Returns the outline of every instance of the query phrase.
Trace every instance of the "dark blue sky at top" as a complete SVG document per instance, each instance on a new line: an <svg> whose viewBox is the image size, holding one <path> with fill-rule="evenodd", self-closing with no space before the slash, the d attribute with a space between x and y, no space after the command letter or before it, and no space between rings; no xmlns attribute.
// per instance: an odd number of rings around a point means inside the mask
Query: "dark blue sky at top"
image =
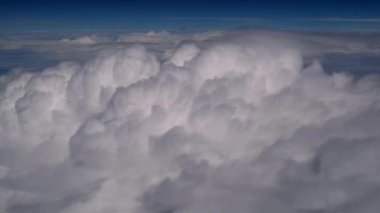
<svg viewBox="0 0 380 213"><path fill-rule="evenodd" d="M107 0L18 0L0 0L0 30L5 31L17 30L82 29L118 29L125 28L134 29L197 26L202 27L243 26L252 26L294 28L338 28L343 25L347 28L359 28L378 29L379 21L368 20L380 17L380 1L370 0L321 0L317 1L305 0L265 0L260 1L226 0L190 0L186 1L176 0L166 0L162 1L154 0ZM317 19L336 18L348 20L320 20L306 21L301 19ZM264 21L236 19L232 18L258 18L265 19ZM366 21L354 20L347 19L367 19Z"/></svg>

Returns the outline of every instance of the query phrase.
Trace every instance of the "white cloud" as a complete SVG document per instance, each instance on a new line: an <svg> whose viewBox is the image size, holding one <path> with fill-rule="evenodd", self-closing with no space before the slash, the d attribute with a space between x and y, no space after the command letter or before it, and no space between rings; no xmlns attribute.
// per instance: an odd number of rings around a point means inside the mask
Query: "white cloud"
<svg viewBox="0 0 380 213"><path fill-rule="evenodd" d="M168 62L180 67L184 66L185 62L187 62L194 58L198 54L200 50L196 45L192 44L185 44L183 45L182 45L176 50L175 51L169 59Z"/></svg>
<svg viewBox="0 0 380 213"><path fill-rule="evenodd" d="M164 43L175 37L181 41L159 47L167 55L163 58L143 44L102 50L84 64L68 62L34 73L11 73L4 77L0 99L0 212L58 212L71 213L136 212L140 213L251 212L288 213L301 212L375 212L378 208L378 193L380 170L376 167L380 157L380 133L378 129L380 122L380 102L378 76L374 75L358 79L343 73L327 75L317 60L307 65L304 59L313 53L305 42L282 34L266 32L256 33L242 32L215 36L214 32L187 36L187 42L178 35L152 32L136 39L129 37L131 41Z"/></svg>

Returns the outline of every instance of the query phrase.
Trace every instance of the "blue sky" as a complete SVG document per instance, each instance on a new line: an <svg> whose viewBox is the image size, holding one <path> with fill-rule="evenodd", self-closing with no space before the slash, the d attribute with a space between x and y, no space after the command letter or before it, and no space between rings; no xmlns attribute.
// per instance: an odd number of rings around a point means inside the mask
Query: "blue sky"
<svg viewBox="0 0 380 213"><path fill-rule="evenodd" d="M378 29L380 24L379 14L380 8L380 2L373 0L321 0L317 1L295 0L290 1L270 0L263 1L223 0L196 0L188 1L170 0L160 1L136 0L132 1L112 0L107 1L99 0L36 0L32 1L20 0L2 0L0 10L0 27L1 31L58 30L103 29L127 29L132 30L137 29L160 28L164 29L197 28L252 27L264 27L302 29Z"/></svg>

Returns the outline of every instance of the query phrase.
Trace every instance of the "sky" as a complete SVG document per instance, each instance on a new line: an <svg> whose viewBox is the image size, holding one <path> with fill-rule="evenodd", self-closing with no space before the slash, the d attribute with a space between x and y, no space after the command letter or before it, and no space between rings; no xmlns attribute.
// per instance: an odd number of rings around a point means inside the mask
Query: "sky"
<svg viewBox="0 0 380 213"><path fill-rule="evenodd" d="M299 0L289 1L269 0L265 1L221 0L210 0L176 1L172 0L154 1L142 0L138 1L104 0L85 1L65 0L37 0L33 1L17 0L2 0L0 10L0 27L3 31L54 30L103 29L125 29L129 30L153 28L158 29L168 28L173 29L201 28L262 27L306 29L363 29L370 30L379 28L378 11L380 11L380 2L373 0L348 0L344 1L332 0L308 1Z"/></svg>
<svg viewBox="0 0 380 213"><path fill-rule="evenodd" d="M0 213L232 213L378 213L380 208L380 31L379 3L369 0L267 1L215 0L164 1L36 0L0 0Z"/></svg>

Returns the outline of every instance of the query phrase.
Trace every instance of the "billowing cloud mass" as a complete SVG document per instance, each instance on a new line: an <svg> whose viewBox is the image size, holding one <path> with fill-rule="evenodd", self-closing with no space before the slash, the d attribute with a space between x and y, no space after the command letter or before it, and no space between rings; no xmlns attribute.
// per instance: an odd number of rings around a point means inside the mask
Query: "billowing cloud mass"
<svg viewBox="0 0 380 213"><path fill-rule="evenodd" d="M312 45L306 45L303 39L292 38L280 33L231 33L227 35L202 39L194 35L154 50L147 43L170 43L170 38L180 38L180 35L150 32L137 39L132 35L118 38L123 42L135 41L133 45L104 47L84 63L65 62L38 72L12 72L0 77L0 213L48 213L52 212L71 213L229 213L233 212L246 213L376 213L380 207L380 92L379 75L373 74L357 78L346 72L326 73L319 60L321 50ZM82 37L78 43L93 44L92 37Z"/></svg>

